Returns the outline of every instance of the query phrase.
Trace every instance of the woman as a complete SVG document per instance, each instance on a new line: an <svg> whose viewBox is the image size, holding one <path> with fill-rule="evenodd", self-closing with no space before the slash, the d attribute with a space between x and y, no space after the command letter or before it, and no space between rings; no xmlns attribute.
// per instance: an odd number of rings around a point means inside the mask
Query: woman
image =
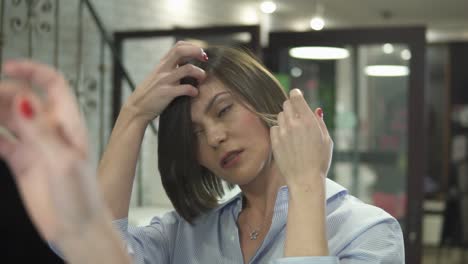
<svg viewBox="0 0 468 264"><path fill-rule="evenodd" d="M382 210L363 203L348 194L344 188L326 178L331 160L332 143L325 125L322 109L311 110L298 89L292 90L288 99L278 83L266 69L246 53L226 48L211 48L204 51L195 45L180 41L162 60L156 69L132 94L122 108L99 168L99 179L105 198L115 219L114 223L127 243L130 254L136 263L388 263L404 263L404 246L400 227L397 221ZM155 217L149 226L139 228L129 227L127 217L136 163L144 132L149 123L160 115L159 148L159 167L164 187L176 210L161 218ZM221 179L232 185L237 184L243 192L226 203L218 205L217 201L223 194Z"/></svg>
<svg viewBox="0 0 468 264"><path fill-rule="evenodd" d="M110 214L98 192L95 176L88 159L88 145L86 131L78 111L77 104L66 82L62 76L47 66L29 61L9 61L2 66L2 73L16 80L1 80L0 85L0 158L6 161L14 175L14 179L31 220L38 230L43 239L51 242L61 250L65 258L71 263L130 263L130 259L122 242L110 223ZM45 100L32 91L30 84L43 88Z"/></svg>

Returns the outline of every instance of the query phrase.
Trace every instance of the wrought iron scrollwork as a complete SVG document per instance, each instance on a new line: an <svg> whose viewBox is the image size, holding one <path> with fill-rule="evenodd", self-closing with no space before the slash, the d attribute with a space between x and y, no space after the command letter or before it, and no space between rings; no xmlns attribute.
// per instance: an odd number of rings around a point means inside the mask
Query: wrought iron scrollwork
<svg viewBox="0 0 468 264"><path fill-rule="evenodd" d="M85 75L82 80L78 81L74 78L67 78L70 84L74 91L81 109L86 116L92 114L93 114L97 111L98 103L98 97L97 93L98 89L98 79L92 76Z"/></svg>
<svg viewBox="0 0 468 264"><path fill-rule="evenodd" d="M43 15L48 15L53 13L54 9L54 4L52 0L12 0L12 6L16 8L21 8L23 1L26 6L26 17L13 16L10 20L10 26L13 32L20 32L28 30L31 30L39 34L44 33L48 33L52 31L52 22L43 19Z"/></svg>

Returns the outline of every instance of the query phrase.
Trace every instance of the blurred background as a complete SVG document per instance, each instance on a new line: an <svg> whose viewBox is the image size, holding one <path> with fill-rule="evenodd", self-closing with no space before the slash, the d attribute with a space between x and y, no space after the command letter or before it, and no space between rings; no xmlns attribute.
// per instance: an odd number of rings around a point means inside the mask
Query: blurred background
<svg viewBox="0 0 468 264"><path fill-rule="evenodd" d="M468 117L468 0L279 0L273 1L239 0L235 1L221 0L108 0L1 0L0 19L0 62L12 58L32 58L60 68L71 83L87 122L92 142L93 162L97 164L122 103L177 40L190 40L202 46L213 44L230 45L250 49L271 69L286 89L300 88L311 107L323 107L325 119L335 143L334 159L329 177L340 183L361 200L381 207L399 220L404 232L407 263L468 263L465 253L468 243L468 159L467 155ZM40 263L61 263L38 237L25 213L7 167L0 163L1 233L6 235L6 260L1 259L0 263L22 263L34 258ZM137 225L147 224L152 217L173 209L160 182L157 160L157 119L147 131L138 166L131 205L130 222ZM225 200L236 193L236 189L226 195Z"/></svg>

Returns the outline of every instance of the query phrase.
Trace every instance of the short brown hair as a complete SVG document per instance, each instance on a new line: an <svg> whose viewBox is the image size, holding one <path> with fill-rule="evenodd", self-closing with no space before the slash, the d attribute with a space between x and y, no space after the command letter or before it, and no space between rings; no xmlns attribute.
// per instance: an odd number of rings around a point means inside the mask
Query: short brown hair
<svg viewBox="0 0 468 264"><path fill-rule="evenodd" d="M175 99L163 112L160 117L158 139L158 154L159 168L164 188L176 211L186 220L191 223L199 215L218 206L218 200L225 194L221 179L199 164L196 156L197 142L193 132L191 117L191 102L189 97L184 96ZM287 98L286 94L280 84L270 72L251 54L247 51L228 47L211 47L204 50L210 59L206 62L194 61L189 62L205 70L208 78L216 78L220 81L251 110L256 113L266 126L270 127L275 124L277 114L282 111L282 104Z"/></svg>

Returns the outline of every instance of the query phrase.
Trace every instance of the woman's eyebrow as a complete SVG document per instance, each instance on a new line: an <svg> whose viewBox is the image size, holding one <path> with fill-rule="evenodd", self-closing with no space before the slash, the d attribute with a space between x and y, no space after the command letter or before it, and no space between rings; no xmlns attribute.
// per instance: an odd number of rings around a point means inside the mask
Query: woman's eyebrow
<svg viewBox="0 0 468 264"><path fill-rule="evenodd" d="M225 92L221 92L212 97L206 107L204 111L205 114L208 113L213 106L217 99L221 96L225 94L231 94L227 91L223 91Z"/></svg>

